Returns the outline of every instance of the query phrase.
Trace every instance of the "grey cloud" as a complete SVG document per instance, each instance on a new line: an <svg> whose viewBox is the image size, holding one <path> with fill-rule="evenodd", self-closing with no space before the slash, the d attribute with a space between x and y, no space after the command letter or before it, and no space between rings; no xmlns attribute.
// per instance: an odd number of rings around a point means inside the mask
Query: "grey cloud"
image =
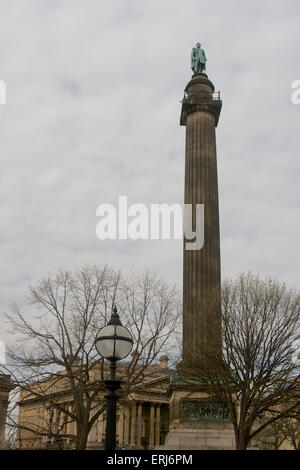
<svg viewBox="0 0 300 470"><path fill-rule="evenodd" d="M26 4L2 3L0 23L0 78L7 83L7 105L0 107L1 177L0 194L1 238L1 305L4 310L10 301L25 299L27 284L36 282L42 275L61 269L72 269L87 263L106 263L129 270L138 270L146 266L180 285L182 264L181 242L151 241L99 241L95 234L97 206L102 202L115 202L120 194L127 194L130 203L182 202L183 196L185 130L179 126L180 103L185 85L190 78L189 59L191 47L200 39L208 58L208 74L221 94L223 105L217 136L222 246L222 272L224 276L250 270L273 275L292 284L298 283L299 197L299 127L300 107L291 103L291 81L300 79L298 46L300 38L298 1L254 1L245 3L237 0L208 2L171 0L147 2L125 1L42 1L28 0Z"/></svg>

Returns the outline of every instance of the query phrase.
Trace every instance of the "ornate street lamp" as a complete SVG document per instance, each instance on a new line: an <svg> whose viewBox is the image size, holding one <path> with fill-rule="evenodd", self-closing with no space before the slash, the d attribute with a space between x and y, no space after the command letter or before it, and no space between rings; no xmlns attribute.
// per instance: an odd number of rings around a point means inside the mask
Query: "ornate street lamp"
<svg viewBox="0 0 300 470"><path fill-rule="evenodd" d="M99 354L105 359L110 360L110 378L104 381L104 383L109 392L105 397L107 400L106 425L105 450L115 450L116 442L116 404L118 396L117 397L116 390L120 388L122 381L117 379L116 378L116 361L123 359L130 353L133 345L133 340L131 334L126 328L122 326L117 310L116 306L115 306L111 317L107 325L101 329L98 336L95 341L95 346Z"/></svg>

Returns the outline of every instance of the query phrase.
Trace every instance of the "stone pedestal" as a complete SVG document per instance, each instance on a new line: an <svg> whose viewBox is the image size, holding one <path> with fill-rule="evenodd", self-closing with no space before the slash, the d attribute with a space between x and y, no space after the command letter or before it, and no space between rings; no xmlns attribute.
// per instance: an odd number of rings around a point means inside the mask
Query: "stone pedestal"
<svg viewBox="0 0 300 470"><path fill-rule="evenodd" d="M211 400L206 392L204 386L195 391L195 386L183 385L178 384L171 386L172 390L172 394L170 402L170 430L166 437L165 445L165 449L200 450L235 450L235 438L234 431L226 404L222 403L217 403Z"/></svg>

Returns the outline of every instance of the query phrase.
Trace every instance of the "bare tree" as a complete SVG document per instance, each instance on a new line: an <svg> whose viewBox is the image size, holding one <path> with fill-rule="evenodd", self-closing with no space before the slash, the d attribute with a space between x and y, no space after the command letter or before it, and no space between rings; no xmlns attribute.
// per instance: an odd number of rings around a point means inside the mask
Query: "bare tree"
<svg viewBox="0 0 300 470"><path fill-rule="evenodd" d="M288 418L284 417L279 420L280 432L285 441L282 442L286 442L290 444L294 450L300 450L300 414L299 412L292 417L293 418Z"/></svg>
<svg viewBox="0 0 300 470"><path fill-rule="evenodd" d="M142 380L147 369L167 347L171 348L180 320L180 307L176 287L170 287L162 280L147 272L137 276L125 276L106 267L102 268L94 266L84 268L74 274L67 272L59 272L54 278L45 278L36 287L30 287L30 303L36 310L36 314L30 317L26 311L15 304L6 318L17 337L14 345L8 351L9 365L4 368L11 373L14 382L21 394L19 410L22 410L22 400L27 399L44 401L47 413L33 420L29 416L21 422L11 418L11 423L22 432L26 431L40 438L47 437L58 441L65 438L72 440L76 449L85 449L89 433L98 418L107 407L103 399L103 383L107 370L94 348L94 341L99 331L108 321L113 305L117 305L123 325L129 328L133 336L135 344L135 353L122 369L126 377L126 385L120 392L123 398L129 393L133 385ZM76 424L74 433L67 432L69 422Z"/></svg>
<svg viewBox="0 0 300 470"><path fill-rule="evenodd" d="M274 449L279 450L283 444L290 444L294 450L300 450L300 426L299 417L291 418L283 416L279 419L275 420L256 436L255 441L255 445L257 444L262 449ZM273 413L269 415L272 417L275 415Z"/></svg>
<svg viewBox="0 0 300 470"><path fill-rule="evenodd" d="M219 323L215 326L212 318L207 325L209 341L203 346L197 345L199 361L189 364L187 360L182 367L183 374L195 379L195 385L200 381L213 399L227 404L234 429L237 449L246 449L252 439L267 427L284 416L293 416L299 413L300 386L297 365L291 360L294 353L293 343L299 332L300 295L273 279L261 280L258 276L242 274L236 281L228 280L224 282L220 296L212 293L203 303L200 308L215 311L219 307L222 328L220 332Z"/></svg>
<svg viewBox="0 0 300 470"><path fill-rule="evenodd" d="M295 419L290 419L285 422L284 431L285 438L291 443L295 451L296 450L300 450L300 413L297 414L299 415L294 418Z"/></svg>

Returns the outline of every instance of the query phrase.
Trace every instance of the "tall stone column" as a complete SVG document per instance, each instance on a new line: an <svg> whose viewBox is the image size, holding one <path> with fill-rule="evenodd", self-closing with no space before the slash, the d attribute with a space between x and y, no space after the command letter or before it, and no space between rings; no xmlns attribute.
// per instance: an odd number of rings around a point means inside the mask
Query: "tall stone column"
<svg viewBox="0 0 300 470"><path fill-rule="evenodd" d="M218 98L213 95L214 86L205 73L194 74L186 87L182 107L180 124L186 126L185 177L185 191L184 200L185 204L191 204L193 208L193 230L195 230L195 222L196 204L204 204L204 246L200 249L188 251L184 245L183 268L183 361L199 360L201 350L209 344L210 328L220 328L220 309L219 304L213 308L206 307L201 303L211 295L219 294L220 288L220 246L219 223L218 190L215 127L217 126L222 103Z"/></svg>
<svg viewBox="0 0 300 470"><path fill-rule="evenodd" d="M196 369L203 364L213 367L221 353L221 308L219 295L221 286L220 263L220 246L216 144L215 127L217 126L222 105L219 95L214 93L214 86L205 73L198 73L193 75L186 87L182 105L180 124L186 126L185 177L185 204L191 205L195 215L197 203L204 206L204 241L200 231L200 240L205 242L193 248L202 248L192 250L193 246L186 246L185 239L183 261L183 363L181 369L182 377L189 377L190 370ZM234 439L234 431L232 426L225 422L221 423L214 420L213 413L210 420L202 421L200 412L198 420L194 420L193 402L203 403L209 396L209 389L194 381L189 384L178 375L170 385L172 392L170 400L170 430L166 437L165 449L220 449L233 449ZM200 55L201 46L199 42L192 51L193 71L199 67L196 57L205 57L203 49ZM191 405L191 415L186 414L183 409L187 411ZM196 222L194 218L192 230L195 231ZM212 354L208 363L206 353ZM187 402L184 409L183 400Z"/></svg>

